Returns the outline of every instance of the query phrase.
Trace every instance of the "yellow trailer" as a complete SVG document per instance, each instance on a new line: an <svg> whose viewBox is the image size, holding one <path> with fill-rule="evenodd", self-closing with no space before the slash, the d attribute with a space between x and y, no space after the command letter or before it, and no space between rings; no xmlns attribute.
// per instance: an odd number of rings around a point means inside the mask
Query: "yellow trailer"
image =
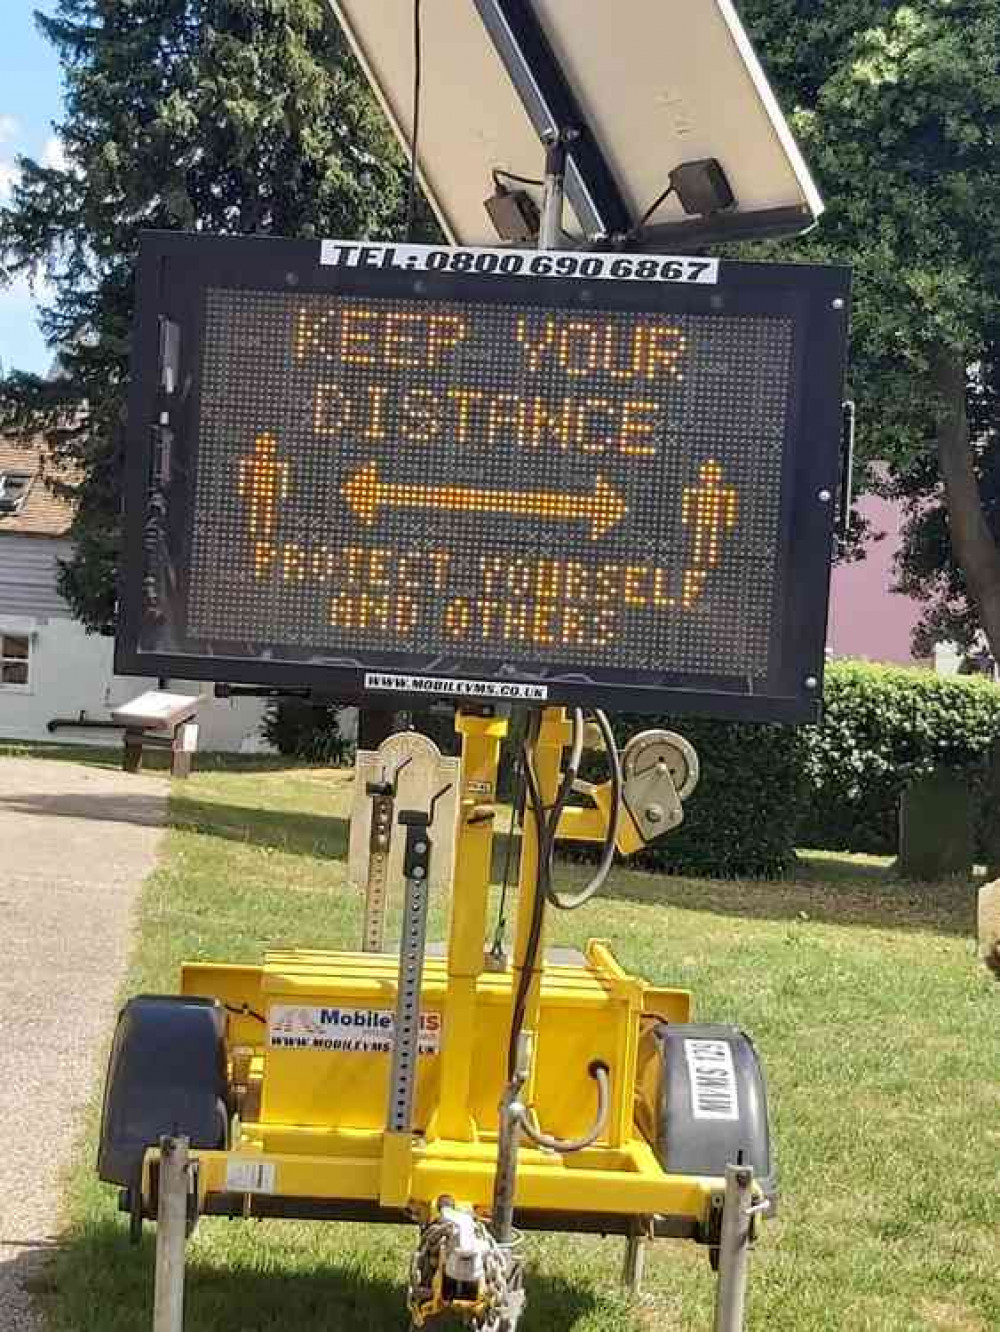
<svg viewBox="0 0 1000 1332"><path fill-rule="evenodd" d="M537 715L522 758L529 791L520 864L517 928L512 958L499 968L486 943L498 762L508 722L488 715L458 714L462 756L449 938L440 956L424 950L428 870L436 836L432 809L398 811L405 842L406 906L399 954L298 949L268 952L258 966L200 962L184 965L177 996L138 996L121 1013L108 1074L100 1148L100 1176L119 1186L136 1230L162 1208L167 1156L185 1139L189 1223L199 1215L405 1222L420 1227L407 1300L415 1327L450 1308L481 1329L515 1328L523 1302L518 1230L539 1229L616 1233L628 1237L628 1279L638 1283L643 1240L656 1236L693 1239L717 1259L722 1241L727 1167L738 1167L743 1248L748 1244L754 1216L773 1202L774 1182L763 1077L751 1042L734 1027L693 1023L688 991L651 985L625 972L605 943L593 940L582 953L545 946L546 906L565 905L550 881L555 837L603 842L598 882L616 850L627 855L682 818L681 805L697 781L697 759L680 737L653 730L633 739L619 761L607 720L598 715L613 777L595 788L578 779L585 727L581 713L550 709Z"/></svg>

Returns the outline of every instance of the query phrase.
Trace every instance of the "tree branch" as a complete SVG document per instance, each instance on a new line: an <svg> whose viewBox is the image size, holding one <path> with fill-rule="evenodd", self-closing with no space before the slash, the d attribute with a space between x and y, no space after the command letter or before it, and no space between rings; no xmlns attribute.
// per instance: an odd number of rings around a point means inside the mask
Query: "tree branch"
<svg viewBox="0 0 1000 1332"><path fill-rule="evenodd" d="M980 613L982 623L994 659L1000 661L1000 554L985 517L973 460L967 411L967 377L966 358L957 350L938 346L931 353L931 376L935 392L935 427L937 450L947 498L949 528L954 551Z"/></svg>

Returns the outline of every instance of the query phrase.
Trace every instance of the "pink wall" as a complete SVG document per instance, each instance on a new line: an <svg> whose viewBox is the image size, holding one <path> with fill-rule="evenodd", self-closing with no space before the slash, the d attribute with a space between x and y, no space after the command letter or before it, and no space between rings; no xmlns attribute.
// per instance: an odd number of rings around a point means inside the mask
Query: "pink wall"
<svg viewBox="0 0 1000 1332"><path fill-rule="evenodd" d="M896 504L874 496L866 496L858 504L858 509L869 522L873 533L885 532L883 540L868 542L865 560L835 566L832 579L828 648L835 658L854 657L877 661L909 664L914 660L910 645L911 634L920 616L920 605L909 598L890 591L894 581L893 561L901 543L902 512Z"/></svg>

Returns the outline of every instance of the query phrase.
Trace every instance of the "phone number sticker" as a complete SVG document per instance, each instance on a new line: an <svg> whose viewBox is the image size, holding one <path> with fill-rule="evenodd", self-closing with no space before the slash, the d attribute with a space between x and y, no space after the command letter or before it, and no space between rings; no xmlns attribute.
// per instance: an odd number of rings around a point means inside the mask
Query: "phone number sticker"
<svg viewBox="0 0 1000 1332"><path fill-rule="evenodd" d="M477 247L436 248L431 246L358 243L329 240L322 242L320 264L327 267L432 272L502 278L523 277L586 281L604 280L706 285L717 285L719 278L719 260L698 257L532 250Z"/></svg>

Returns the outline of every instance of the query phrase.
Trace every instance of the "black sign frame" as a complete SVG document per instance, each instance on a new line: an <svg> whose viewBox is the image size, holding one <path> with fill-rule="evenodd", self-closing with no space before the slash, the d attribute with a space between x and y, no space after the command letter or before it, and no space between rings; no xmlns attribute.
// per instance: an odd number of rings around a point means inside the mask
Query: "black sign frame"
<svg viewBox="0 0 1000 1332"><path fill-rule="evenodd" d="M705 283L692 257L663 261L664 280L639 281L613 277L614 255L600 255L594 279L553 275L486 276L450 268L454 255L481 251L208 236L150 232L143 236L139 262L125 466L124 538L115 665L119 673L313 691L320 697L425 706L436 700L582 705L665 715L697 714L757 722L809 722L820 717L835 509L841 469L841 416L849 314L850 270L829 266L717 263L717 281ZM688 313L767 313L778 295L796 308L792 419L784 455L782 585L771 668L765 683L726 675L658 676L642 671L495 661L437 653L393 653L352 647L350 661L314 652L294 660L266 646L254 656L225 643L178 644L167 603L182 601L193 479L188 450L197 427L205 295L208 288L249 292L324 293L440 301L551 304L553 308Z"/></svg>

